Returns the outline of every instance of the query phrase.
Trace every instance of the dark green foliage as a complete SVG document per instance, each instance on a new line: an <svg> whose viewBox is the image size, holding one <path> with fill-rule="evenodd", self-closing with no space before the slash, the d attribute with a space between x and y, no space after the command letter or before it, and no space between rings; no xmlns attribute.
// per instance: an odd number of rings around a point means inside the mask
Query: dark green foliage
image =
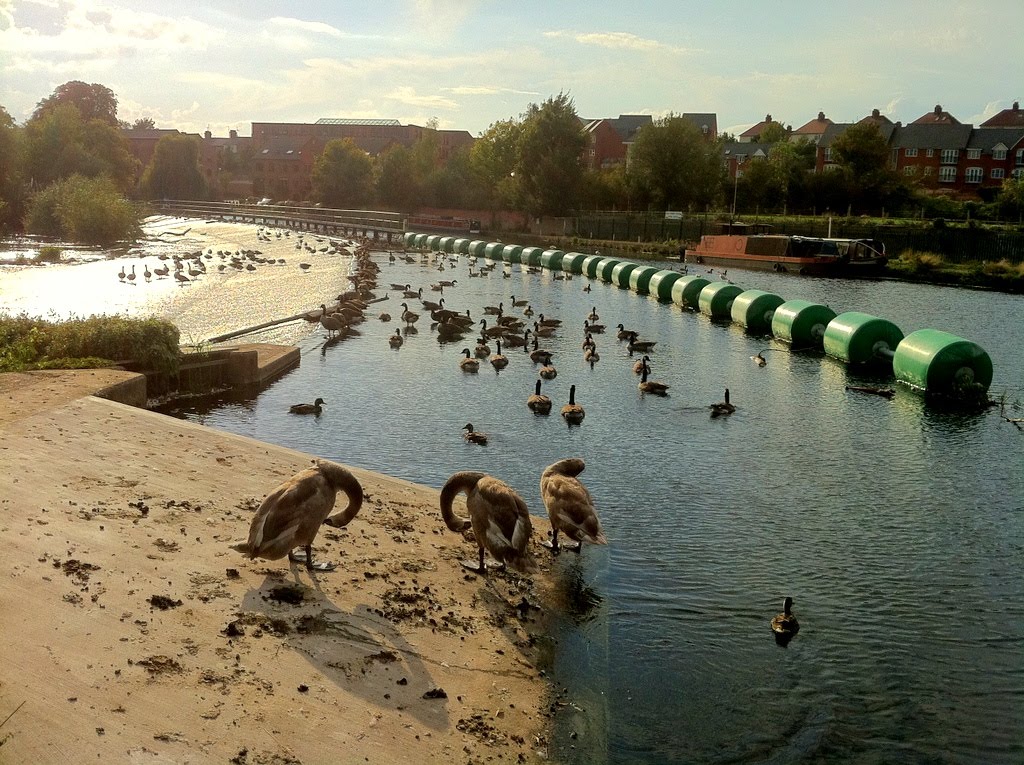
<svg viewBox="0 0 1024 765"><path fill-rule="evenodd" d="M686 210L691 209L703 210L717 199L721 188L721 159L718 147L705 141L699 129L687 119L672 113L640 130L633 147L630 179L639 198L648 200L656 209Z"/></svg>
<svg viewBox="0 0 1024 765"><path fill-rule="evenodd" d="M132 204L121 195L108 178L93 179L74 176L48 186L30 200L25 221L25 229L31 233L90 244L105 245L135 238L139 232L138 213Z"/></svg>
<svg viewBox="0 0 1024 765"><path fill-rule="evenodd" d="M69 105L74 107L85 121L99 120L114 128L118 125L117 114L117 98L109 88L96 83L90 84L75 80L59 85L50 96L41 100L32 116L33 120L44 116L56 108Z"/></svg>
<svg viewBox="0 0 1024 765"><path fill-rule="evenodd" d="M587 144L572 99L564 92L538 105L530 104L523 119L518 144L519 153L516 171L526 210L534 215L563 215L575 208L580 198L584 169L580 158Z"/></svg>
<svg viewBox="0 0 1024 765"><path fill-rule="evenodd" d="M133 319L117 316L96 316L59 322L36 319L21 315L12 317L0 315L0 372L50 368L84 368L110 366L115 363L129 363L140 371L154 371L172 375L177 371L179 360L179 331L172 323L157 319Z"/></svg>
<svg viewBox="0 0 1024 765"><path fill-rule="evenodd" d="M140 185L143 196L148 199L165 199L198 200L205 199L207 195L206 183L200 168L200 146L198 138L182 135L166 135L157 142L152 159L144 172Z"/></svg>
<svg viewBox="0 0 1024 765"><path fill-rule="evenodd" d="M323 152L315 161L312 176L312 186L314 198L325 205L337 208L352 208L362 206L368 202L371 195L372 173L372 163L368 155L349 138L341 140L332 140L327 143Z"/></svg>

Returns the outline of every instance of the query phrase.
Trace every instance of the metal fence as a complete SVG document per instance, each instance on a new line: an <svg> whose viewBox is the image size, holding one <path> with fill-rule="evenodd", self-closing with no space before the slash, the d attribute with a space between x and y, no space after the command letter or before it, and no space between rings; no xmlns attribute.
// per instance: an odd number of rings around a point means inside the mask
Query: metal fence
<svg viewBox="0 0 1024 765"><path fill-rule="evenodd" d="M994 230L977 227L877 225L839 219L809 218L774 226L775 233L813 237L874 238L883 241L891 258L908 249L937 253L950 262L1007 260L1012 263L1024 262L1024 232ZM697 242L703 234L717 232L718 221L702 216L665 217L664 213L595 213L575 216L575 233L580 238L637 242L672 241Z"/></svg>

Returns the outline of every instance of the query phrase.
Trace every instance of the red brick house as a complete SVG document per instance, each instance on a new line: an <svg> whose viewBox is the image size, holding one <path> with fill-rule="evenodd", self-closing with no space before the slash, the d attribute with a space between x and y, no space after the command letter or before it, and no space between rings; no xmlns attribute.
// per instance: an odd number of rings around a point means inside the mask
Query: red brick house
<svg viewBox="0 0 1024 765"><path fill-rule="evenodd" d="M737 141L743 143L757 142L761 135L768 126L772 124L777 124L781 127L781 123L774 121L771 114L767 114L765 119L749 128L739 135Z"/></svg>
<svg viewBox="0 0 1024 765"><path fill-rule="evenodd" d="M932 125L936 124L945 125L960 125L961 123L949 113L943 110L941 105L936 105L932 112L926 113L910 124L913 125Z"/></svg>
<svg viewBox="0 0 1024 765"><path fill-rule="evenodd" d="M982 123L979 127L983 128L996 127L1024 127L1024 112L1020 108L1019 102L1015 100L1010 108L1001 111L991 118Z"/></svg>
<svg viewBox="0 0 1024 765"><path fill-rule="evenodd" d="M818 144L828 127L834 124L832 120L827 118L823 112L819 112L816 118L806 123L802 126L791 133L789 139L792 142L807 141Z"/></svg>

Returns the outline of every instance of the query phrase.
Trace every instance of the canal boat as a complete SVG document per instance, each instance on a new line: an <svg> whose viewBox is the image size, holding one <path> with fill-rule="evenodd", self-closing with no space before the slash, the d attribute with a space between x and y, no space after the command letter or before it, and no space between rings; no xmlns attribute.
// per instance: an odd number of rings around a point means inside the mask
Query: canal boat
<svg viewBox="0 0 1024 765"><path fill-rule="evenodd" d="M731 267L822 276L848 276L867 275L881 271L887 262L884 244L874 239L822 238L772 234L716 234L702 236L699 244L685 253L686 262L718 266L722 268Z"/></svg>

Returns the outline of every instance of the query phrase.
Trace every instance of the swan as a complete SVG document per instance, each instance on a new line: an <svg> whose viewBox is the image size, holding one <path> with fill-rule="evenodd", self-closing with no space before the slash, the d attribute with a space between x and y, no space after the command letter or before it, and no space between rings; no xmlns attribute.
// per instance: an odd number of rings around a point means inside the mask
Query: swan
<svg viewBox="0 0 1024 765"><path fill-rule="evenodd" d="M496 340L496 353L490 357L489 361L493 367L497 370L505 368L509 362L508 358L501 353L501 340Z"/></svg>
<svg viewBox="0 0 1024 765"><path fill-rule="evenodd" d="M726 387L724 395L724 401L712 404L709 408L711 409L711 417L727 416L735 412L736 408L730 401L729 389Z"/></svg>
<svg viewBox="0 0 1024 765"><path fill-rule="evenodd" d="M326 402L321 398L317 398L313 404L303 403L290 406L289 412L295 414L311 414L320 415L322 412L322 405Z"/></svg>
<svg viewBox="0 0 1024 765"><path fill-rule="evenodd" d="M552 526L551 543L542 543L554 552L559 552L558 533L562 532L577 544L569 549L579 553L583 541L601 545L608 543L596 514L591 495L577 477L585 468L585 462L579 458L567 458L559 461L545 468L540 481L541 494Z"/></svg>
<svg viewBox="0 0 1024 765"><path fill-rule="evenodd" d="M396 328L395 334L389 337L389 343L390 347L397 349L403 345L404 341L401 335L399 330Z"/></svg>
<svg viewBox="0 0 1024 765"><path fill-rule="evenodd" d="M569 399L569 403L563 406L561 410L562 417L570 424L578 424L582 422L585 416L585 412L582 406L575 403L575 394L576 386L571 384Z"/></svg>
<svg viewBox="0 0 1024 765"><path fill-rule="evenodd" d="M469 372L474 373L478 372L479 366L479 361L471 356L469 349L466 348L461 352L465 354L465 358L459 360L459 367L465 372Z"/></svg>
<svg viewBox="0 0 1024 765"><path fill-rule="evenodd" d="M784 601L784 610L771 619L770 625L773 632L779 637L791 637L797 633L799 629L799 624L796 618L791 611L793 600L791 597L786 597Z"/></svg>
<svg viewBox="0 0 1024 765"><path fill-rule="evenodd" d="M535 384L535 393L528 397L527 405L530 410L538 414L549 414L552 406L552 402L548 396L541 394L541 388L542 382L539 378Z"/></svg>
<svg viewBox="0 0 1024 765"><path fill-rule="evenodd" d="M638 385L638 389L643 393L649 393L662 396L666 396L669 385L659 382L647 380L650 369L644 361L642 371L642 377L641 381Z"/></svg>
<svg viewBox="0 0 1024 765"><path fill-rule="evenodd" d="M467 432L463 434L463 438L468 442L482 445L486 445L488 441L488 435L482 432L475 431L472 423L468 423L462 428Z"/></svg>
<svg viewBox="0 0 1024 765"><path fill-rule="evenodd" d="M476 565L471 561L460 562L463 567L479 574L486 574L485 550L502 564L525 573L536 570L536 565L527 548L532 531L532 526L526 503L510 486L498 479L483 473L464 471L451 476L441 490L440 507L443 519L450 530L460 533L472 528L479 550L479 559ZM469 514L469 521L455 515L452 505L454 498L463 491L467 494L466 504Z"/></svg>
<svg viewBox="0 0 1024 765"><path fill-rule="evenodd" d="M311 545L322 523L337 528L346 526L357 514L363 501L363 491L359 482L344 466L324 460L314 460L314 466L298 473L275 488L263 501L252 520L247 541L233 544L231 547L253 559L277 560L287 555L290 560L304 562L308 570L329 571L336 567L331 563L314 564ZM338 490L344 491L348 499L348 506L340 513L330 517ZM304 556L291 552L298 547L305 547Z"/></svg>

